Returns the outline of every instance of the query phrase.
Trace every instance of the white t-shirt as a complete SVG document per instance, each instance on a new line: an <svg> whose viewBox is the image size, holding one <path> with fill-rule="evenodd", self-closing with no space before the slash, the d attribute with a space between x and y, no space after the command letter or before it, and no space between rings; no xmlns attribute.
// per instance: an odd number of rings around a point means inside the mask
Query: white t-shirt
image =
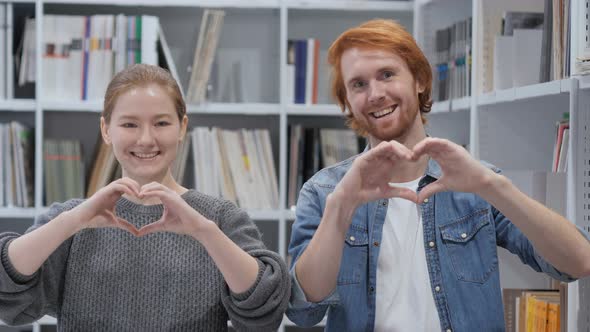
<svg viewBox="0 0 590 332"><path fill-rule="evenodd" d="M376 308L375 331L437 331L441 329L440 322L433 298L427 267L424 244L422 220L419 208L415 203L401 198L390 198L384 225L378 260L376 287ZM394 184L399 187L405 187L416 191L420 178L410 182Z"/></svg>

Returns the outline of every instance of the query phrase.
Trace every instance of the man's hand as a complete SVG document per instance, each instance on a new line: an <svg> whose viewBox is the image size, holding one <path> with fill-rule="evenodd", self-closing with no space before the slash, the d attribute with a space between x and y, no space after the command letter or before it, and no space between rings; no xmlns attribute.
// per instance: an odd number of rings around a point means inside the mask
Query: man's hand
<svg viewBox="0 0 590 332"><path fill-rule="evenodd" d="M438 192L447 191L452 191L478 193L485 188L497 174L483 165L472 157L464 148L448 140L444 139L428 137L415 145L412 151L412 160L417 160L425 154L437 161L441 168L442 172L442 176L422 189L418 197L418 203Z"/></svg>

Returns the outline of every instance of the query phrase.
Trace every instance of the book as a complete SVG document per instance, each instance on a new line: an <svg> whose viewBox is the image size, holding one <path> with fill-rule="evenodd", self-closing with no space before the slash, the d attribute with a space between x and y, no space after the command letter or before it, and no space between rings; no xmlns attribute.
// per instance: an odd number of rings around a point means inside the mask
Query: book
<svg viewBox="0 0 590 332"><path fill-rule="evenodd" d="M221 32L225 12L220 10L212 10L206 9L203 13L200 29L191 69L191 74L188 87L187 96L188 103L202 103L206 98L207 86L211 72L212 66Z"/></svg>

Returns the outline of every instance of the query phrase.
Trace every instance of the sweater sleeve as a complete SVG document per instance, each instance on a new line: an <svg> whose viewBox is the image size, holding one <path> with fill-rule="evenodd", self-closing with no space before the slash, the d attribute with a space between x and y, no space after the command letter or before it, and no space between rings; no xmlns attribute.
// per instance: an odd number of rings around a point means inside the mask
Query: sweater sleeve
<svg viewBox="0 0 590 332"><path fill-rule="evenodd" d="M237 331L267 331L276 330L280 325L289 302L290 290L290 281L287 267L283 259L276 253L266 249L261 239L260 232L246 212L240 209L230 202L221 203L218 215L218 221L221 229L231 240L257 260L259 267L257 280L249 290L239 294L231 292L228 287L224 287L222 295L222 302L227 311L233 326Z"/></svg>
<svg viewBox="0 0 590 332"><path fill-rule="evenodd" d="M20 274L14 267L8 256L8 247L11 241L18 238L20 234L10 232L0 233L0 320L9 325L21 325L33 322L45 315L56 316L59 300L61 296L71 239L67 240L58 247L35 273L29 276ZM26 232L31 232L45 224L63 212L76 206L82 200L71 200L64 203L53 203L47 212L37 216L33 225Z"/></svg>

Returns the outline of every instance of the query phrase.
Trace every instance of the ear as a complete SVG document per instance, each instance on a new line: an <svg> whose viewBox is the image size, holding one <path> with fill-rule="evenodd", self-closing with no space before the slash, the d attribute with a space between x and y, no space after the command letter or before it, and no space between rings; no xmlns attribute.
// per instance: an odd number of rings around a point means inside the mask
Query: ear
<svg viewBox="0 0 590 332"><path fill-rule="evenodd" d="M425 87L417 80L416 81L416 90L418 94L423 93L425 91Z"/></svg>
<svg viewBox="0 0 590 332"><path fill-rule="evenodd" d="M101 134L104 142L108 145L112 144L111 143L111 139L109 133L109 126L106 122L105 118L101 116L100 120L100 124Z"/></svg>
<svg viewBox="0 0 590 332"><path fill-rule="evenodd" d="M181 141L183 140L187 130L188 122L188 118L185 114L180 124L180 130L179 141Z"/></svg>

